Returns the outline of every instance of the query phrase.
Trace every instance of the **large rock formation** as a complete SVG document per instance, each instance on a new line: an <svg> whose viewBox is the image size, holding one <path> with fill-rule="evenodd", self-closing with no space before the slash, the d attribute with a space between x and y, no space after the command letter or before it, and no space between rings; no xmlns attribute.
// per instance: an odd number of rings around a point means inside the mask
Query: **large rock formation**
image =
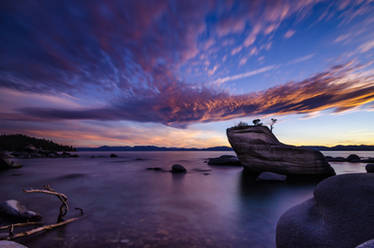
<svg viewBox="0 0 374 248"><path fill-rule="evenodd" d="M276 232L276 240L277 248L333 248L337 247L342 248L350 248L355 247L369 240L374 238L374 174L370 173L361 173L359 174L348 174L331 177L318 184L314 192L314 197L290 209L282 215L278 222ZM374 246L362 246L365 247L374 247Z"/></svg>
<svg viewBox="0 0 374 248"><path fill-rule="evenodd" d="M247 127L235 128L235 127L227 129L227 134L229 142L236 153L239 159L246 170L255 174L265 171L273 172L290 176L312 176L325 177L335 175L333 168L328 164L321 152L314 150L301 148L281 143L266 126L249 126Z"/></svg>

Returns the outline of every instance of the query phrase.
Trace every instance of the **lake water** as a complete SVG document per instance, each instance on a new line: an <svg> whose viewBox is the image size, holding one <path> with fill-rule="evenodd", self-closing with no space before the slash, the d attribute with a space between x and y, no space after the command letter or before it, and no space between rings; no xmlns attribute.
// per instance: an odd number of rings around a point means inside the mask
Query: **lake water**
<svg viewBox="0 0 374 248"><path fill-rule="evenodd" d="M18 241L30 247L188 247L275 247L275 229L278 218L290 207L311 197L315 183L254 183L243 177L241 167L211 167L204 163L206 158L229 154L234 152L115 152L119 157L109 158L110 152L80 152L80 158L38 159L19 160L25 167L0 173L0 201L11 199L18 199L31 209L42 213L45 223L55 223L60 203L56 197L39 194L22 193L22 188L39 187L48 183L56 190L68 195L71 207L68 217L76 215L74 207L84 208L85 216L80 220L60 228ZM356 163L331 163L337 174L365 172L364 164ZM189 173L182 175L146 170L147 167L161 167L168 169L175 163L180 163L188 169ZM374 152L324 152L325 156L347 156L352 153L365 157L374 157ZM193 169L211 169L208 175ZM91 155L102 155L102 158L90 158Z"/></svg>

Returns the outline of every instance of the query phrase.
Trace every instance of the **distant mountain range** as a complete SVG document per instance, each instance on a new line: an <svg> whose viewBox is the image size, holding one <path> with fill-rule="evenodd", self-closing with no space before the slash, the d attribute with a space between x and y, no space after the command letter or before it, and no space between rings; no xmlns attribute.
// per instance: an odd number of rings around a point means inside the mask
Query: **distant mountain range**
<svg viewBox="0 0 374 248"><path fill-rule="evenodd" d="M205 148L189 148L169 147L147 146L102 146L94 148L82 147L78 147L76 151L232 151L232 148L227 146L220 146ZM362 145L349 145L345 146L341 145L338 145L333 147L321 146L299 146L303 148L308 148L323 151L374 151L374 146Z"/></svg>

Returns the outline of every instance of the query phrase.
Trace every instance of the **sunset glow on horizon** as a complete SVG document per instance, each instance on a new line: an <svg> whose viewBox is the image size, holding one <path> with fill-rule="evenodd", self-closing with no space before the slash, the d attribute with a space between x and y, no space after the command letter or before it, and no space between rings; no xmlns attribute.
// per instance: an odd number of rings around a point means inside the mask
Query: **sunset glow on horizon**
<svg viewBox="0 0 374 248"><path fill-rule="evenodd" d="M208 147L229 145L225 129L242 121L249 122L259 117L267 126L272 118L278 118L274 132L282 142L297 145L374 145L374 1L353 1L348 0L336 1L225 1L122 1L103 1L4 1L0 3L0 26L3 35L0 40L0 133L19 133L51 139L60 143L83 147L132 145L151 145L171 147Z"/></svg>

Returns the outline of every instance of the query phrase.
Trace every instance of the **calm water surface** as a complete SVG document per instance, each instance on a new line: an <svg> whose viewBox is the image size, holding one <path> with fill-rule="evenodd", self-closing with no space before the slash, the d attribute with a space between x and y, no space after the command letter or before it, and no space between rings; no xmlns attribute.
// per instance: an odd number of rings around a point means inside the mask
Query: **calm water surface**
<svg viewBox="0 0 374 248"><path fill-rule="evenodd" d="M311 183L290 184L286 183L254 183L243 177L241 168L219 167L210 167L203 161L207 158L234 153L230 152L116 152L119 158L109 158L110 152L81 152L79 158L18 160L25 167L0 173L0 201L11 199L18 199L31 209L42 213L45 223L54 223L58 214L59 201L55 197L38 194L27 194L22 192L22 188L39 187L48 183L57 190L68 195L71 206L69 216L75 216L74 207L82 207L86 213L84 218L61 228L19 241L31 248L36 247L254 247L275 247L275 229L278 218L290 207L311 197L315 184ZM364 164L340 163L331 163L338 174L364 172ZM180 163L190 171L185 175L174 175L170 173L151 171L146 170L147 167L161 167L167 169L174 163ZM323 152L331 156L347 156L353 152ZM362 157L374 157L374 152L354 152ZM211 169L208 175L195 169ZM102 155L102 158L90 158L91 155Z"/></svg>

